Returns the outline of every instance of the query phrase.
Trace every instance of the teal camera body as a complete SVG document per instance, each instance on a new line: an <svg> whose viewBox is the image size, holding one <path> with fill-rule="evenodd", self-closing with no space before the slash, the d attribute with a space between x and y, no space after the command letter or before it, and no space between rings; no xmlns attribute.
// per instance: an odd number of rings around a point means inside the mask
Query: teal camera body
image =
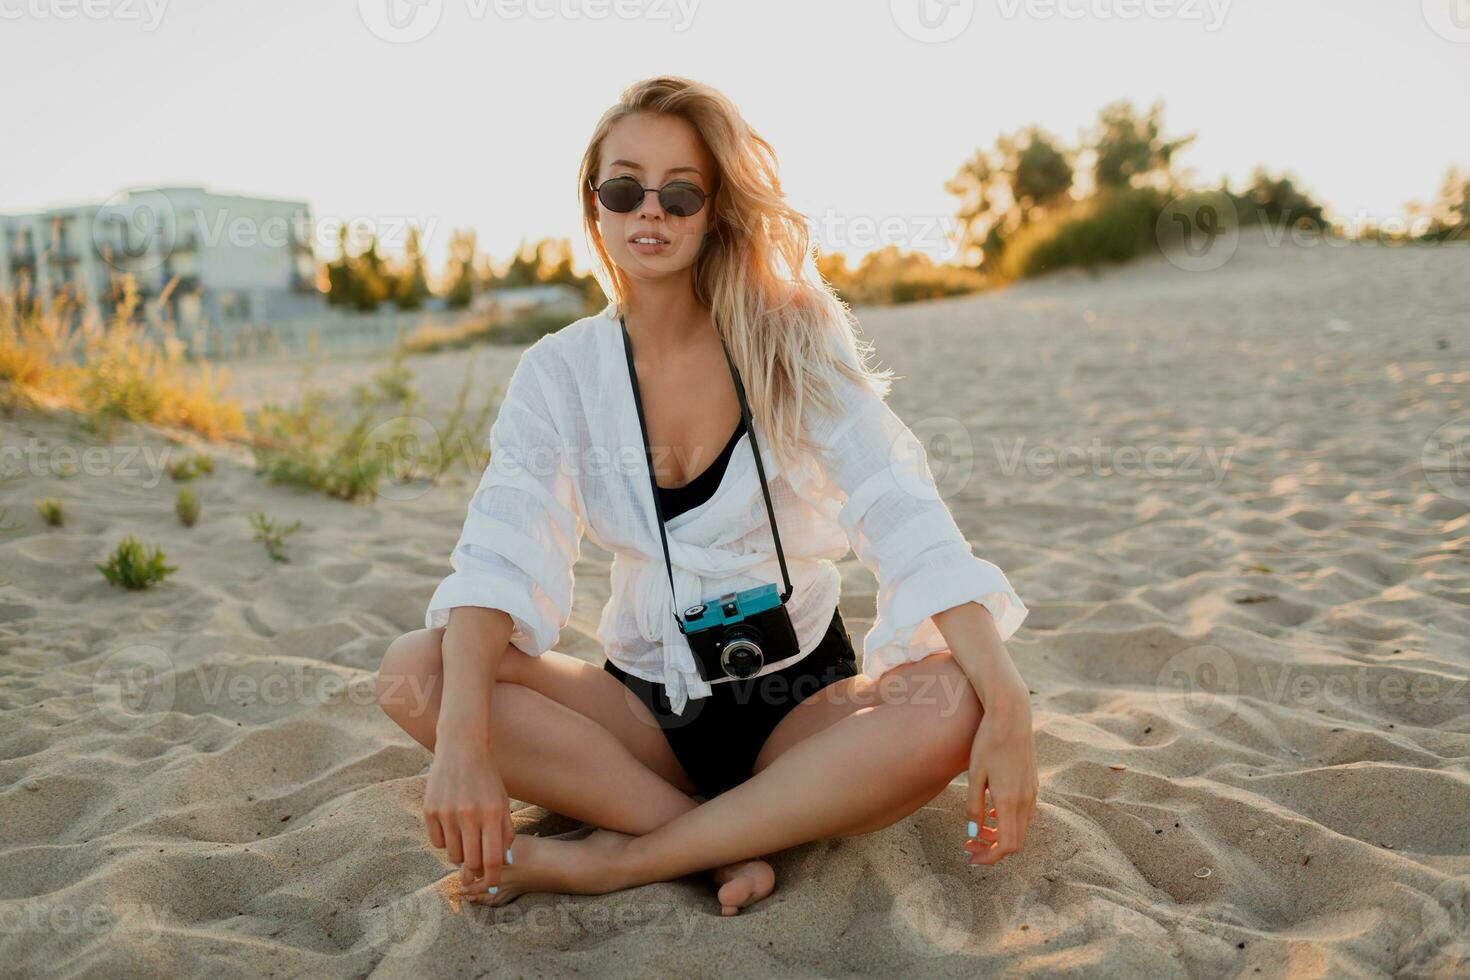
<svg viewBox="0 0 1470 980"><path fill-rule="evenodd" d="M684 630L702 677L707 682L726 677L742 679L754 676L767 663L785 659L800 652L789 614L774 583L767 583L749 589L727 593L685 609L681 618Z"/></svg>
<svg viewBox="0 0 1470 980"><path fill-rule="evenodd" d="M769 583L749 589L725 594L718 599L698 604L685 610L684 615L687 631L695 631L723 625L732 625L767 609L780 605L779 594L775 583Z"/></svg>

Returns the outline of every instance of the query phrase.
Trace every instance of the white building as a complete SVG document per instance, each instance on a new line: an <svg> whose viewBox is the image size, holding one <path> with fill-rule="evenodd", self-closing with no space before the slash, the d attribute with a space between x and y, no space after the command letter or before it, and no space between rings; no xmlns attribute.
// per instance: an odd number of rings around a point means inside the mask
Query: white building
<svg viewBox="0 0 1470 980"><path fill-rule="evenodd" d="M62 290L70 291L87 306L110 309L114 284L120 275L131 274L145 300L154 305L170 282L168 313L181 325L192 326L310 315L323 309L323 299L317 290L310 210L305 202L216 194L195 186L130 190L101 203L57 208L34 214L0 216L0 295L24 291L44 302Z"/></svg>

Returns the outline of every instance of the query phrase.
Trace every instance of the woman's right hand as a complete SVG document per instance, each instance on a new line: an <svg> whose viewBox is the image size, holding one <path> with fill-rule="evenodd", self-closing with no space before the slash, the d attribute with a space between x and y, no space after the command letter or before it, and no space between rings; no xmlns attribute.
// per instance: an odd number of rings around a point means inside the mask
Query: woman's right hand
<svg viewBox="0 0 1470 980"><path fill-rule="evenodd" d="M427 780L424 805L424 821L433 847L447 849L449 859L462 867L461 884L469 884L484 876L489 886L498 886L504 863L504 854L510 848L514 834L508 797L488 745L476 740L462 739L441 739L437 745Z"/></svg>

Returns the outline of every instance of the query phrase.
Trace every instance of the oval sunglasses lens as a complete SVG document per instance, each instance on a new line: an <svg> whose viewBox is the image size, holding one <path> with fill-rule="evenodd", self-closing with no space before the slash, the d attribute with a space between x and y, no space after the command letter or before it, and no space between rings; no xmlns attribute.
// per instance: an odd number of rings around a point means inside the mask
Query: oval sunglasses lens
<svg viewBox="0 0 1470 980"><path fill-rule="evenodd" d="M666 186L659 191L660 204L666 212L677 217L688 217L698 212L704 204L704 194L695 185L684 183L675 183Z"/></svg>

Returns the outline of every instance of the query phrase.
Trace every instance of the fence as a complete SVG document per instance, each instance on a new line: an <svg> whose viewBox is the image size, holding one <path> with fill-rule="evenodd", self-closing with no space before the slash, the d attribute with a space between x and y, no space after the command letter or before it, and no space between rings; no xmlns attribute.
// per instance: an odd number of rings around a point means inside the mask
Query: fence
<svg viewBox="0 0 1470 980"><path fill-rule="evenodd" d="M326 310L319 314L304 318L200 324L192 327L178 326L173 333L185 346L187 356L198 359L223 360L300 356L311 351L339 355L375 354L389 350L401 336L407 337L423 327L441 328L454 327L475 317L466 311L388 311L357 313Z"/></svg>

